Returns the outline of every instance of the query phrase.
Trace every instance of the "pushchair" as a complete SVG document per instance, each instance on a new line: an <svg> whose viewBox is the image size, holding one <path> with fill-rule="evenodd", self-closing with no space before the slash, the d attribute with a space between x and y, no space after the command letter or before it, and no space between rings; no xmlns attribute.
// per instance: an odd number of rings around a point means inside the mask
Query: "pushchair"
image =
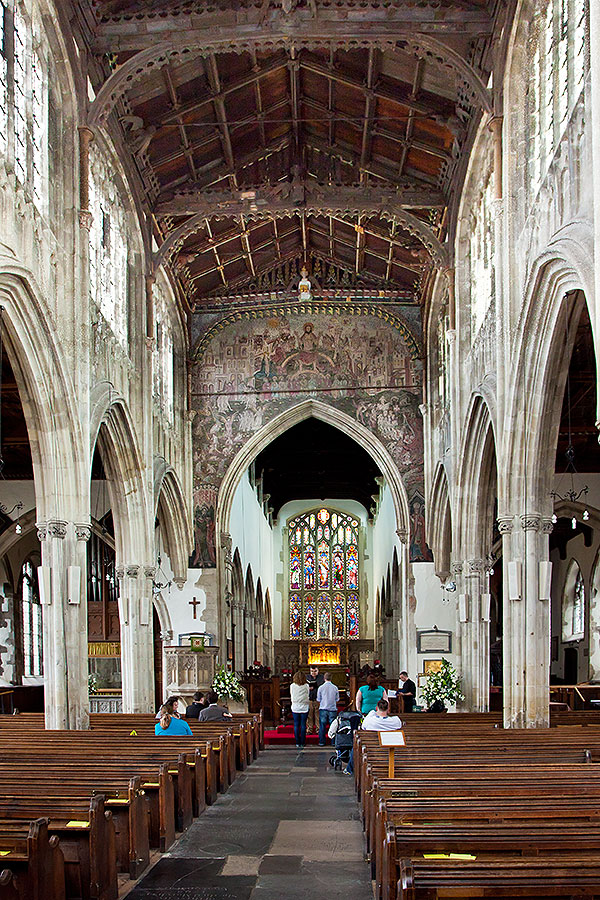
<svg viewBox="0 0 600 900"><path fill-rule="evenodd" d="M360 727L361 719L361 715L355 711L346 710L338 713L338 727L335 735L333 744L337 752L330 757L329 763L335 770L342 769L349 761L350 752L353 742L353 733Z"/></svg>

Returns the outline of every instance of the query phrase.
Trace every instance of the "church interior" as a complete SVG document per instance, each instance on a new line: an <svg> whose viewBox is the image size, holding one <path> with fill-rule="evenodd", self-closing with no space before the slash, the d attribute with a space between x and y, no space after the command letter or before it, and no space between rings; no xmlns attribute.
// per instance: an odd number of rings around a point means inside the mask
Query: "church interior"
<svg viewBox="0 0 600 900"><path fill-rule="evenodd" d="M302 895L408 900L448 897L600 897L600 833L596 836L600 717L600 404L596 358L600 349L600 263L600 2L593 0L0 0L0 779L0 900L110 900L228 896L253 900ZM292 686L313 667L330 674L340 710L360 704L358 689L374 674L407 740L395 748L362 729L356 733L347 784L315 733L298 743ZM227 679L239 684L243 701L230 696L233 720L193 723L193 741L154 741L155 715L168 697L180 697L179 710ZM401 690L407 672L416 694Z"/></svg>

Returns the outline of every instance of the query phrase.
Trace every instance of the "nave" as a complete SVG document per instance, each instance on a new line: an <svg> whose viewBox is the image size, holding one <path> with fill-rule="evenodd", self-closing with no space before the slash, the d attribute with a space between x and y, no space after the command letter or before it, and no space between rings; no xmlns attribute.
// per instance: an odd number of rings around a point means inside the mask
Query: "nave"
<svg viewBox="0 0 600 900"><path fill-rule="evenodd" d="M238 900L299 900L308 897L318 900L372 900L369 866L365 863L362 830L351 778L344 777L329 766L330 749L299 752L292 748L267 749L255 763L236 779L234 785L196 821L128 896L128 900L189 900L233 899Z"/></svg>

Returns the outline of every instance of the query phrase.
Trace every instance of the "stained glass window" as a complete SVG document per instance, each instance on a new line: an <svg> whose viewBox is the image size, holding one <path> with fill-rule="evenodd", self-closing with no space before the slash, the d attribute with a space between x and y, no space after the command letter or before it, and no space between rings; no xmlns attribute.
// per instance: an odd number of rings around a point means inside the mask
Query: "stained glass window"
<svg viewBox="0 0 600 900"><path fill-rule="evenodd" d="M322 508L295 517L288 525L289 554L290 628L290 638L319 640L344 639L358 639L360 634L359 575L359 521L351 515Z"/></svg>

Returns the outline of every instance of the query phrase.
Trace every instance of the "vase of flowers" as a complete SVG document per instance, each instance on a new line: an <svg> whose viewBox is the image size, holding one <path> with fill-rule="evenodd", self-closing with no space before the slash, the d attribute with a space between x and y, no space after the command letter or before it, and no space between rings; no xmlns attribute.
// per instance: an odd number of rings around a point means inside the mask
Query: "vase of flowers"
<svg viewBox="0 0 600 900"><path fill-rule="evenodd" d="M429 711L436 712L446 711L446 703L453 704L464 699L461 689L460 679L453 665L447 659L442 659L439 670L428 675L425 686L421 691Z"/></svg>
<svg viewBox="0 0 600 900"><path fill-rule="evenodd" d="M216 671L213 679L212 688L218 695L221 703L228 708L230 712L247 712L247 702L245 690L237 677L233 672L227 671L226 666L219 666Z"/></svg>

